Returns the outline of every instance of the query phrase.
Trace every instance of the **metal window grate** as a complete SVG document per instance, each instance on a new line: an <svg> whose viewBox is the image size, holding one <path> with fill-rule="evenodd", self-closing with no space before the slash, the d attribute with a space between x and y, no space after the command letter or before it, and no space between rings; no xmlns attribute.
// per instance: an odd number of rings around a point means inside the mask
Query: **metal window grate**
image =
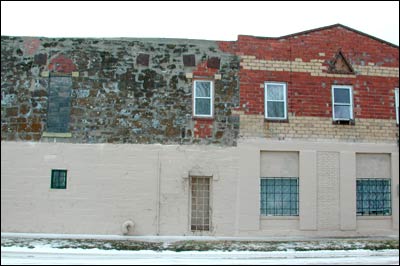
<svg viewBox="0 0 400 266"><path fill-rule="evenodd" d="M360 216L391 216L391 179L364 178L356 180L357 194L356 192L357 202L357 215Z"/></svg>
<svg viewBox="0 0 400 266"><path fill-rule="evenodd" d="M272 216L298 216L299 188L299 183L297 177L289 178L281 178L278 177L274 178L261 178L260 203L261 211L261 215Z"/></svg>
<svg viewBox="0 0 400 266"><path fill-rule="evenodd" d="M67 177L67 170L65 170L53 169L51 175L51 188L54 189L66 189Z"/></svg>
<svg viewBox="0 0 400 266"><path fill-rule="evenodd" d="M200 177L192 177L191 180L191 231L210 231L210 178Z"/></svg>

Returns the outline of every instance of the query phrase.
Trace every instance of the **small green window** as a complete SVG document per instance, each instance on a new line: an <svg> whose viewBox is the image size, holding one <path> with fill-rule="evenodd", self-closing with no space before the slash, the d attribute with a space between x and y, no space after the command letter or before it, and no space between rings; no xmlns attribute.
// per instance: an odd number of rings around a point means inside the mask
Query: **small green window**
<svg viewBox="0 0 400 266"><path fill-rule="evenodd" d="M52 169L51 180L51 188L54 189L66 189L67 177L67 170Z"/></svg>

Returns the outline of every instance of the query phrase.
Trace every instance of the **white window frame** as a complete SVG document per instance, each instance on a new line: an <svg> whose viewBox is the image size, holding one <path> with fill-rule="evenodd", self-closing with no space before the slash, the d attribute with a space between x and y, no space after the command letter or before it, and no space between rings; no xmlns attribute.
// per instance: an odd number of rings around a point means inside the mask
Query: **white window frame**
<svg viewBox="0 0 400 266"><path fill-rule="evenodd" d="M265 82L264 87L264 93L265 111L264 109L265 114L265 118L271 120L286 120L287 118L287 87L286 83L282 82ZM284 117L269 117L268 114L268 101L273 102L284 102ZM281 100L268 100L267 97L267 86L269 85L279 85L283 86L283 101Z"/></svg>
<svg viewBox="0 0 400 266"><path fill-rule="evenodd" d="M193 116L198 117L213 117L214 107L213 109L214 99L214 93L213 82L209 80L195 80L193 86ZM196 114L196 99L209 99L210 101L210 114L204 115L206 114ZM210 97L198 97L196 94L196 84L199 82L206 82L210 83Z"/></svg>
<svg viewBox="0 0 400 266"><path fill-rule="evenodd" d="M353 87L349 85L332 85L332 116L334 121L349 121L354 119L353 110L353 91L352 93ZM335 103L335 99L334 94L335 88L343 89L347 89L349 92L350 103ZM335 104L343 106L344 105L348 105L350 108L350 112L349 110L350 116L348 119L344 118L336 118L335 115L335 108L334 110Z"/></svg>
<svg viewBox="0 0 400 266"><path fill-rule="evenodd" d="M399 123L399 88L395 88L395 98L396 118L397 126Z"/></svg>

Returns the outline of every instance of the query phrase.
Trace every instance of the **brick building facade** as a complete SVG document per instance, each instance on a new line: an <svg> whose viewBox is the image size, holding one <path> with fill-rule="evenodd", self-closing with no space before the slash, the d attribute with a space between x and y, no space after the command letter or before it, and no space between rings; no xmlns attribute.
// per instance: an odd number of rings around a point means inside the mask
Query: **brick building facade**
<svg viewBox="0 0 400 266"><path fill-rule="evenodd" d="M2 218L2 232L28 232L157 235L227 235L231 236L314 235L348 236L353 235L386 235L398 232L399 185L398 120L399 55L397 46L342 25L338 24L276 38L241 36L234 42L162 39L68 39L26 38L2 36L2 130ZM37 221L23 218L35 215Z"/></svg>

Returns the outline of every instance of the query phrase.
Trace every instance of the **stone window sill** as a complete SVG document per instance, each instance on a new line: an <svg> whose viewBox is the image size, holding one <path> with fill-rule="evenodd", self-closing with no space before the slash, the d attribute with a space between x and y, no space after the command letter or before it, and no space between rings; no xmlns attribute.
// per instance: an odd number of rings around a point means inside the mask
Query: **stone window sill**
<svg viewBox="0 0 400 266"><path fill-rule="evenodd" d="M391 220L392 218L392 216L385 216L381 215L383 216L357 216L357 220Z"/></svg>
<svg viewBox="0 0 400 266"><path fill-rule="evenodd" d="M43 132L42 137L46 137L59 138L71 138L72 136L73 135L69 132L65 133L47 132Z"/></svg>

